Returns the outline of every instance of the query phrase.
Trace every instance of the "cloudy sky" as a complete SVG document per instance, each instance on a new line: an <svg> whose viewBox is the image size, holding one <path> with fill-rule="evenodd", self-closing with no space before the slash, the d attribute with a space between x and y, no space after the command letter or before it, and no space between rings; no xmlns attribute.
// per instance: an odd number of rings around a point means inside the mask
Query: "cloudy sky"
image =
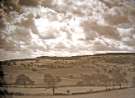
<svg viewBox="0 0 135 98"><path fill-rule="evenodd" d="M0 60L20 58L27 58L41 56L64 56L87 55L91 55L96 53L119 52L135 52L135 0L49 0L49 2L45 3L45 6L39 5L34 7L30 6L23 6L22 9L23 13L19 14L16 12L11 12L9 16L3 19L4 23L7 26L4 28L0 28ZM45 0L40 0L43 1Z"/></svg>

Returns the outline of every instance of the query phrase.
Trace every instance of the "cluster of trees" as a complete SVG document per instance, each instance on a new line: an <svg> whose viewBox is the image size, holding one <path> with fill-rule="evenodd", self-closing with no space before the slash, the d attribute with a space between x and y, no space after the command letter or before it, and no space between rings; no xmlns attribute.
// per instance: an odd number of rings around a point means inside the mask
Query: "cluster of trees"
<svg viewBox="0 0 135 98"><path fill-rule="evenodd" d="M52 94L55 95L55 88L57 88L57 84L61 81L61 78L57 76L54 76L50 74L45 74L44 77L43 81L45 86L43 87L48 88L52 88ZM18 76L17 77L15 83L15 85L22 85L23 86L34 85L35 83L32 79L27 76L27 75L22 74Z"/></svg>

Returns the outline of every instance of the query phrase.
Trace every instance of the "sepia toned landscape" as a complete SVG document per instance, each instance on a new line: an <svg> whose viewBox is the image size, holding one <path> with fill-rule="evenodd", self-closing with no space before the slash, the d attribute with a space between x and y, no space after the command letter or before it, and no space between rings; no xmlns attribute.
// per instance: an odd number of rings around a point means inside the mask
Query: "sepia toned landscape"
<svg viewBox="0 0 135 98"><path fill-rule="evenodd" d="M88 55L84 56L62 57L46 57L48 56L39 57L32 59L9 60L0 62L1 63L0 67L2 68L1 72L3 75L3 81L1 81L1 85L0 89L3 94L9 96L13 96L13 98L53 98L86 98L90 98L91 96L95 98L100 98L98 97L104 96L104 98L117 98L130 98L134 98L135 93L135 54L131 53L119 53L120 54L116 53L112 54L106 54Z"/></svg>
<svg viewBox="0 0 135 98"><path fill-rule="evenodd" d="M135 98L135 0L0 0L0 98Z"/></svg>

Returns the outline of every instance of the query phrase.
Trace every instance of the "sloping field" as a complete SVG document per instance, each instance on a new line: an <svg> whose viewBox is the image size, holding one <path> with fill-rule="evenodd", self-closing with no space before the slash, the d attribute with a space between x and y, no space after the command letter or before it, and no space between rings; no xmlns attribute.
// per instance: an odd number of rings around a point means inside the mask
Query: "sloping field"
<svg viewBox="0 0 135 98"><path fill-rule="evenodd" d="M7 87L6 95L7 93L10 93L14 95L14 92L16 96L14 98L65 98L68 97L68 98L135 98L134 92L135 93L135 89L127 89L127 90L125 90L124 89L119 91L117 90L110 91L107 89L108 92L105 93L89 94L87 92L91 92L91 88L88 88L88 87L105 87L105 88L112 87L112 90L114 87L124 88L124 87L135 87L135 54L100 54L100 55L93 55L93 56L75 56L75 57L38 57L32 59L9 60L9 61L2 61L0 62L1 63L0 68L2 69L0 71L3 76L0 77L0 78L2 81L0 81L2 87ZM51 93L49 93L50 96L45 96L47 92L47 95L48 95L48 92L51 92ZM52 95L57 93L58 95L57 96L51 96ZM64 96L63 94L68 93L67 95ZM95 90L96 91L100 90L99 88ZM33 88L40 88L38 90ZM16 87L22 87L22 88L16 88ZM74 87L74 88L69 88L69 87ZM1 90L2 92L5 92L5 91ZM58 95L63 95L63 96L58 96ZM62 87L66 87L66 88L62 88ZM82 88L79 88L79 87L82 87ZM24 88L27 88L27 89L24 89ZM80 95L77 95L77 94L80 94ZM14 86L15 88L13 88ZM48 88L47 90L46 88ZM53 91L55 91L54 93ZM85 95L83 95L85 93ZM34 94L36 94L36 96ZM18 96L21 95L21 96ZM93 91L93 89L92 90ZM30 93L30 95L29 94Z"/></svg>
<svg viewBox="0 0 135 98"><path fill-rule="evenodd" d="M75 95L61 96L13 96L13 98L135 98L135 88L128 88L130 89L126 89L111 91L99 93L89 94L79 95Z"/></svg>
<svg viewBox="0 0 135 98"><path fill-rule="evenodd" d="M12 60L1 62L2 71L4 75L4 78L6 82L6 84L27 85L33 84L34 85L45 85L45 83L44 79L47 78L44 76L49 74L49 78L51 76L58 78L60 80L57 84L57 86L77 85L98 86L107 86L105 85L112 86L124 85L126 84L131 86L134 84L135 70L135 54L103 54L99 55L87 56L65 57L40 57L33 59ZM18 83L18 81L22 81L23 80L23 83ZM21 79L20 76L23 76L23 79Z"/></svg>

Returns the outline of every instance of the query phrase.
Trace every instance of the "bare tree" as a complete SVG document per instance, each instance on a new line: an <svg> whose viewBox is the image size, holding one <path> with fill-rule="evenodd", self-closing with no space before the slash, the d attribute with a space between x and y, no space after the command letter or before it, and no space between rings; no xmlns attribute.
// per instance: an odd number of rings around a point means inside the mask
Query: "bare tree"
<svg viewBox="0 0 135 98"><path fill-rule="evenodd" d="M53 95L55 95L55 90L57 83L61 81L60 77L54 76L50 74L45 74L44 77L44 81L48 88L52 88Z"/></svg>

